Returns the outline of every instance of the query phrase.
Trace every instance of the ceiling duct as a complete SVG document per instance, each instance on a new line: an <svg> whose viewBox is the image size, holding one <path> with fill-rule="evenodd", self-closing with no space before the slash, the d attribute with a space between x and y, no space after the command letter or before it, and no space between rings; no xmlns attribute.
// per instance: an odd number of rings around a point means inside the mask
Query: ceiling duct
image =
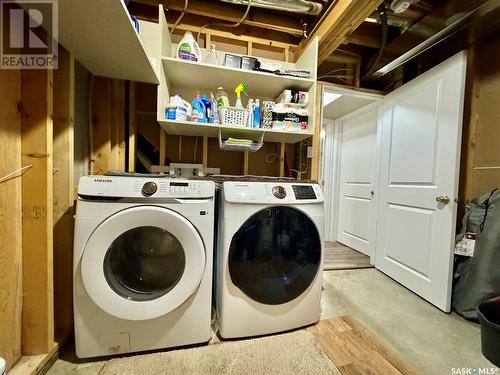
<svg viewBox="0 0 500 375"><path fill-rule="evenodd" d="M500 0L449 0L442 6L424 17L385 47L380 62L371 75L367 78L373 82L379 80L393 81L395 76L400 69L412 63L419 57L417 65L430 67L451 54L457 52L476 40L489 33L500 28ZM405 76L407 72L405 68L403 72Z"/></svg>
<svg viewBox="0 0 500 375"><path fill-rule="evenodd" d="M322 5L316 2L304 0L252 0L252 6L276 10L281 11L285 11L295 13L314 15L318 15L322 9ZM248 5L248 0L222 0L220 1L241 5Z"/></svg>

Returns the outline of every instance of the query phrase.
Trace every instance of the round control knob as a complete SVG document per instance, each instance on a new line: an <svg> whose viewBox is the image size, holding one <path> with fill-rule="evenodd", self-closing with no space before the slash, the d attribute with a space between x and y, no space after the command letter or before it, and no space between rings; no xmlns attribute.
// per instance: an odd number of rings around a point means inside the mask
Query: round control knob
<svg viewBox="0 0 500 375"><path fill-rule="evenodd" d="M279 199L284 199L286 196L286 191L284 187L282 186L275 186L274 188L273 186L272 192L275 197Z"/></svg>
<svg viewBox="0 0 500 375"><path fill-rule="evenodd" d="M157 184L153 182L147 182L143 185L142 190L142 194L147 197L153 195L157 190Z"/></svg>

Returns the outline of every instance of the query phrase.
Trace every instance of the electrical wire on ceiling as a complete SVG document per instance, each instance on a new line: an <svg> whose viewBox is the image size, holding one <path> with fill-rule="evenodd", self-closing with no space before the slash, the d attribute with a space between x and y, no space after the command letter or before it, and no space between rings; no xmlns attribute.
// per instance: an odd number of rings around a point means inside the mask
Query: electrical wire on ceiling
<svg viewBox="0 0 500 375"><path fill-rule="evenodd" d="M350 81L355 77L351 74L335 74L336 73L344 72L345 71L346 73L349 72L353 73L353 69L351 68L338 68L318 77L317 79L320 80L327 78L333 79L337 79L345 83L350 83Z"/></svg>
<svg viewBox="0 0 500 375"><path fill-rule="evenodd" d="M173 25L171 30L170 33L172 35L174 31L181 21L185 15L187 11L188 7L189 0L185 0L185 4L184 8L182 12L177 19Z"/></svg>
<svg viewBox="0 0 500 375"><path fill-rule="evenodd" d="M361 81L365 81L375 71L378 64L383 54L385 47L387 43L388 35L388 19L385 6L383 2L377 9L382 28L382 35L381 44L376 56L370 65L367 69L366 72L361 79Z"/></svg>
<svg viewBox="0 0 500 375"><path fill-rule="evenodd" d="M197 42L199 45L199 41L201 33L205 28L213 26L217 26L233 28L240 26L246 19L249 13L252 4L252 0L248 0L248 4L246 10L244 14L240 20L233 24L222 23L218 22L210 22L202 26L199 30L197 36Z"/></svg>

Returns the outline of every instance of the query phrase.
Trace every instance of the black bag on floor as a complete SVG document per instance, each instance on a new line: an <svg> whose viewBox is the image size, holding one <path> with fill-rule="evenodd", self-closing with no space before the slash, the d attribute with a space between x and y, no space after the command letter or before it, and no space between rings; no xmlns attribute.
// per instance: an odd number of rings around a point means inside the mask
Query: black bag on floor
<svg viewBox="0 0 500 375"><path fill-rule="evenodd" d="M477 308L480 303L493 297L500 296L500 190L495 189L490 193L472 200L470 210L465 216L463 222L463 232L476 233L476 238L473 257L456 256L452 307L461 316L469 320L478 321Z"/></svg>

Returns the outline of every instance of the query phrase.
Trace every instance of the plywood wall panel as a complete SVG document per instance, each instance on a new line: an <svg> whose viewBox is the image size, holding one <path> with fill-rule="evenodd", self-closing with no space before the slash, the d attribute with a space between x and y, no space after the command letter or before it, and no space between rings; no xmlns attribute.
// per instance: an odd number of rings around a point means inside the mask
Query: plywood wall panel
<svg viewBox="0 0 500 375"><path fill-rule="evenodd" d="M92 96L91 100L92 104L92 154L93 166L92 170L93 174L102 174L111 169L125 171L126 152L125 137L125 85L124 81L101 77L94 77Z"/></svg>
<svg viewBox="0 0 500 375"><path fill-rule="evenodd" d="M265 143L260 150L254 153L250 153L249 158L249 168L248 172L252 175L269 176L279 176L279 167L280 149L280 145L276 143Z"/></svg>
<svg viewBox="0 0 500 375"><path fill-rule="evenodd" d="M109 169L111 154L111 80L110 78L98 77L94 77L92 95L92 161L92 174L103 174Z"/></svg>
<svg viewBox="0 0 500 375"><path fill-rule="evenodd" d="M219 149L219 140L214 138L209 138L208 141L208 164L207 162L209 168L220 168L221 175L222 174L241 175L243 172L243 163L244 153L242 152L223 151Z"/></svg>
<svg viewBox="0 0 500 375"><path fill-rule="evenodd" d="M500 95L500 66L498 62L500 58L500 30L469 46L467 80L464 113L464 121L459 194L459 216L462 216L471 199L483 195L495 188L500 188L500 107L497 102Z"/></svg>
<svg viewBox="0 0 500 375"><path fill-rule="evenodd" d="M22 272L21 268L22 254L21 190L21 179L19 174L11 179L0 184L0 322L0 354L7 362L8 370L21 357L21 323L22 289ZM21 168L21 118L18 109L18 105L20 98L20 72L13 70L0 70L0 138L2 142L0 149L0 178Z"/></svg>

